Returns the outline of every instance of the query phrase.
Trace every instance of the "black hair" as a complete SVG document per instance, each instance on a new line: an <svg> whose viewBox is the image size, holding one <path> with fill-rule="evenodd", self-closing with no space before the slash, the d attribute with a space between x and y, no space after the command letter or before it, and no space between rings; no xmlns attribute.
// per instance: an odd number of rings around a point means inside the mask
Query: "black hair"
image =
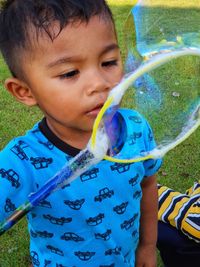
<svg viewBox="0 0 200 267"><path fill-rule="evenodd" d="M53 41L62 30L65 27L70 23L77 21L88 22L90 18L96 15L103 17L108 18L113 22L112 14L105 0L5 0L1 1L0 16L0 50L10 70L14 77L18 77L21 71L20 66L20 62L21 51L31 49L33 40L32 39L33 37L30 33L30 27L33 27L37 37L42 33L46 33L52 41ZM59 31L56 35L52 29L53 22L58 22L60 27Z"/></svg>

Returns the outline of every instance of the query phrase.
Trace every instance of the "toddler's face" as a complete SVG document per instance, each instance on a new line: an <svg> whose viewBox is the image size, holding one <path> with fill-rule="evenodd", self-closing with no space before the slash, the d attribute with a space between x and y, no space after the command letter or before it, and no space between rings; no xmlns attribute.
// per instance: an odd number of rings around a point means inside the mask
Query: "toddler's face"
<svg viewBox="0 0 200 267"><path fill-rule="evenodd" d="M119 48L117 42L114 27L110 21L103 20L95 16L89 20L88 24L79 22L67 25L53 42L46 37L40 38L32 59L23 67L28 78L28 85L38 105L45 115L49 126L62 140L77 146L83 146L77 143L71 139L80 139L80 134L85 142L89 139L95 118L106 100L109 91L119 82L122 77L122 66Z"/></svg>

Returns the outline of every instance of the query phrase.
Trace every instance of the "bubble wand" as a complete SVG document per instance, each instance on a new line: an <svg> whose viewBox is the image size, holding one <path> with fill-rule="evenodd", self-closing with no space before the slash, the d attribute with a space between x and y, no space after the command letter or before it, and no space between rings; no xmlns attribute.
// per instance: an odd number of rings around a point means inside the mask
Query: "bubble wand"
<svg viewBox="0 0 200 267"><path fill-rule="evenodd" d="M197 129L200 124L200 102L199 100L195 110L191 115L190 120L188 125L182 129L182 131L173 142L162 147L157 147L151 151L144 151L140 154L134 155L130 153L130 157L126 158L120 158L121 154L118 150L116 141L119 133L113 130L112 126L115 121L115 116L122 98L127 89L133 84L136 79L149 71L154 69L166 63L175 58L187 55L193 55L200 56L200 49L192 48L186 48L173 51L169 51L159 55L154 56L141 65L133 72L127 76L125 76L121 82L115 87L110 92L107 100L98 115L95 121L91 138L86 148L70 161L44 185L36 192L30 194L26 203L22 205L8 218L4 222L0 223L0 236L14 225L25 215L53 192L58 189L71 182L93 165L104 159L120 163L128 163L141 161L153 158L158 158L164 156L167 152L175 147L187 138ZM110 156L106 155L108 151L118 151Z"/></svg>

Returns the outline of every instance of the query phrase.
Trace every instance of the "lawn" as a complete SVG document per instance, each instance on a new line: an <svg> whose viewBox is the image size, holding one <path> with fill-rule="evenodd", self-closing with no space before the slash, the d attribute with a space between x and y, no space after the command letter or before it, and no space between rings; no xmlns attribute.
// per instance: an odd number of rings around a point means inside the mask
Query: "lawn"
<svg viewBox="0 0 200 267"><path fill-rule="evenodd" d="M158 181L175 189L183 192L186 189L196 180L200 178L200 166L199 162L200 154L200 130L197 130L189 139L165 156L163 166L158 175ZM4 80L9 74L9 73L1 57L0 58L0 134L0 148L4 147L6 143L15 136L21 135L43 116L41 114L36 108L29 109L14 101L13 99L6 91L3 87ZM29 253L28 249L29 245L29 241L26 229L26 221L22 220L19 224L2 236L0 242L0 267L27 267L29 264ZM164 11L167 18L167 22L171 24L171 29L178 25L173 19L173 15L170 17L168 12L174 8L174 12L169 14L178 14L176 13L181 10L184 17L187 18L188 11L186 8L193 10L193 19L195 15L198 22L200 18L197 14L198 14L196 7L200 8L200 1L172 0L165 1L165 6L160 4L164 2L160 0L155 0L156 5L153 7L157 15ZM112 9L116 20L116 24L119 42L122 50L122 55L124 60L126 53L124 39L124 24L127 20L127 15L130 13L131 7L136 1L130 0L109 0ZM159 78L165 83L166 79L163 72ZM196 28L199 23L192 25L187 26ZM187 67L193 72L192 66ZM159 259L158 267L162 266Z"/></svg>

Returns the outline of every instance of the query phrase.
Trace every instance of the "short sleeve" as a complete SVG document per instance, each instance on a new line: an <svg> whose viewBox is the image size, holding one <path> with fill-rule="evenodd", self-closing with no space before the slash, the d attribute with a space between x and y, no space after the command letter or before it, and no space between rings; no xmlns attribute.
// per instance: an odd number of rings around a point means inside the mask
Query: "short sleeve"
<svg viewBox="0 0 200 267"><path fill-rule="evenodd" d="M153 132L148 122L144 119L143 135L145 144L146 151L150 151L154 149L156 147L156 143L154 137ZM154 175L160 168L162 164L162 159L149 159L151 160L147 160L143 163L145 170L145 177Z"/></svg>
<svg viewBox="0 0 200 267"><path fill-rule="evenodd" d="M33 191L33 180L31 179L31 175L26 166L28 166L23 162L27 161L25 155L19 153L19 148L18 146L20 141L18 139L15 143L15 140L9 143L0 153L0 221L2 221L12 214L16 209L28 199L28 195Z"/></svg>

